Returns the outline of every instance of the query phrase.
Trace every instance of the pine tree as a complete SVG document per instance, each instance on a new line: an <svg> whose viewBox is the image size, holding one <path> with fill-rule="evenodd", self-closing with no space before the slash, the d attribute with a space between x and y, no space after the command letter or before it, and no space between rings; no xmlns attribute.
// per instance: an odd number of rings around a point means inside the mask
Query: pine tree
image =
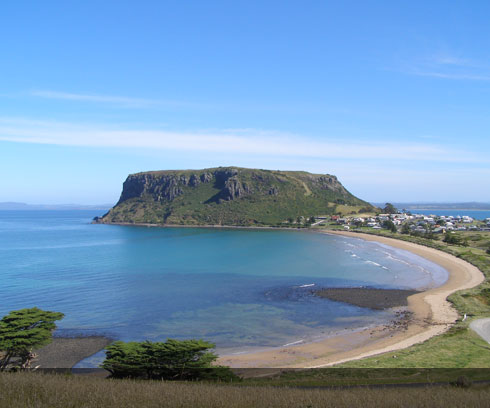
<svg viewBox="0 0 490 408"><path fill-rule="evenodd" d="M56 327L54 322L63 318L63 313L47 311L35 307L28 309L23 309L11 312L0 320L0 371L12 368L29 368L32 360L36 356L32 351L52 342L52 332Z"/></svg>

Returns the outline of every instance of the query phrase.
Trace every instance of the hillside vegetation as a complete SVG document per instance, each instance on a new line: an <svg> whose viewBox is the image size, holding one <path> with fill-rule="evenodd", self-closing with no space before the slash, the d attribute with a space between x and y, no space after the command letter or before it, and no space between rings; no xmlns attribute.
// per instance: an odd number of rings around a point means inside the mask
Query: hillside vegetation
<svg viewBox="0 0 490 408"><path fill-rule="evenodd" d="M262 170L233 167L220 167L200 170L164 171L146 172L129 175L123 185L123 189L119 202L105 215L96 221L107 223L145 223L175 225L233 225L237 226L270 225L297 225L303 223L298 218L306 219L312 216L333 214L337 212L337 205L343 209L347 206L354 212L374 209L370 204L361 200L349 193L333 175L322 175L303 172Z"/></svg>

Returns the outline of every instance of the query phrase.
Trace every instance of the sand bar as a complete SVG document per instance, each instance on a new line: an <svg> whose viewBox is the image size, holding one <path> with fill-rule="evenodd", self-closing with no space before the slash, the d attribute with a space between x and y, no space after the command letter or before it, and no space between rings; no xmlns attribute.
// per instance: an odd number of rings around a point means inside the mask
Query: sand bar
<svg viewBox="0 0 490 408"><path fill-rule="evenodd" d="M405 348L445 332L459 317L457 312L446 299L451 294L459 290L472 288L483 282L484 276L479 269L465 261L442 251L412 243L390 238L366 234L340 231L326 231L326 233L378 242L400 249L409 251L439 265L447 270L449 275L448 279L442 286L418 293L408 297L408 308L413 314L408 324L396 324L338 334L318 342L277 348L258 352L236 355L222 355L218 363L234 367L255 368L262 367L319 368Z"/></svg>

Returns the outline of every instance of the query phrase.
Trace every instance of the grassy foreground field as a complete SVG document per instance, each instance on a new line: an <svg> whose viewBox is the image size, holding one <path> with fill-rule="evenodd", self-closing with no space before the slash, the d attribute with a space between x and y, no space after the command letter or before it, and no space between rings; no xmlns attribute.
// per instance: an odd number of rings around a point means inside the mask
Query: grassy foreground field
<svg viewBox="0 0 490 408"><path fill-rule="evenodd" d="M477 386L466 389L455 387L408 388L382 388L318 389L253 386L238 386L198 383L175 383L151 381L107 380L91 377L30 373L2 373L0 377L0 407L19 408L65 408L152 407L235 408L263 407L300 408L333 407L452 407L487 407L490 399L490 389L489 385Z"/></svg>

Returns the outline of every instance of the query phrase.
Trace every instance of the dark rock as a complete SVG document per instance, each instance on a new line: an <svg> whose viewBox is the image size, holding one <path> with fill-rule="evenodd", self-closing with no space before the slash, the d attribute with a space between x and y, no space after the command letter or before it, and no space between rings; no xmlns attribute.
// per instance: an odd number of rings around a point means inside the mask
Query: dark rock
<svg viewBox="0 0 490 408"><path fill-rule="evenodd" d="M189 180L189 185L193 187L194 187L200 184L200 179L196 176L198 175L192 174Z"/></svg>
<svg viewBox="0 0 490 408"><path fill-rule="evenodd" d="M229 177L225 182L225 184L221 194L221 198L228 201L231 200L243 197L246 193L245 188L237 177Z"/></svg>
<svg viewBox="0 0 490 408"><path fill-rule="evenodd" d="M395 307L404 306L408 306L407 297L420 292L413 290L391 289L363 288L325 288L314 291L315 295L333 300L350 304L361 307L379 310Z"/></svg>
<svg viewBox="0 0 490 408"><path fill-rule="evenodd" d="M201 182L206 183L210 182L212 179L213 178L212 174L208 173L203 173L205 174L201 174L200 177Z"/></svg>

